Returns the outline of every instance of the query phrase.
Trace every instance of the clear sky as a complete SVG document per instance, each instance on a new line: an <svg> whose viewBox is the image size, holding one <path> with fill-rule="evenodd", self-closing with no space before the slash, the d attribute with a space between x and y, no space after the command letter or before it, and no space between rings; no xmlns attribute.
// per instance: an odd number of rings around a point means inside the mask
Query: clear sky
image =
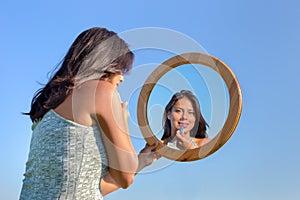
<svg viewBox="0 0 300 200"><path fill-rule="evenodd" d="M0 43L1 73L0 86L1 94L0 103L2 115L0 117L1 128L0 153L1 162L0 169L0 199L11 200L18 199L28 154L31 135L31 123L28 117L20 114L29 110L31 100L35 91L40 88L39 83L47 82L47 73L51 71L62 58L77 35L82 31L93 26L102 26L120 33L139 28L156 27L175 31L191 38L203 47L206 52L219 58L229 65L239 80L243 94L243 109L240 121L235 132L228 142L214 154L202 160L187 163L171 162L161 159L159 167L149 169L136 176L134 184L128 189L115 192L106 196L106 200L127 199L138 199L151 200L155 199L190 200L206 199L211 200L245 200L262 199L267 200L300 199L300 152L299 147L300 93L299 64L300 42L300 3L296 0L262 0L245 1L221 0L199 1L195 0L177 1L146 0L118 1L98 1L100 0L72 1L17 1L2 1L0 8ZM151 57L151 49L138 52L134 69L142 65L162 62L171 56L163 52ZM144 143L138 130L132 130L134 144L138 152L143 147ZM136 112L136 108L132 102L129 106L130 113ZM134 80L134 74L125 77L125 81ZM140 39L149 40L148 36ZM123 96L123 100L130 100ZM141 77L147 77L147 73Z"/></svg>

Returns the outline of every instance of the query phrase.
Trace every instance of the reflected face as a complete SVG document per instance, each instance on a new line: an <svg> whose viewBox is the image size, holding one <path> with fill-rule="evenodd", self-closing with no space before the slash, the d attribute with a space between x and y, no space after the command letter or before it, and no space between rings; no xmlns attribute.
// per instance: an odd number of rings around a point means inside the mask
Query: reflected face
<svg viewBox="0 0 300 200"><path fill-rule="evenodd" d="M111 75L108 81L114 85L114 86L118 87L120 83L124 81L124 78L123 74L119 73L117 74L115 74Z"/></svg>
<svg viewBox="0 0 300 200"><path fill-rule="evenodd" d="M179 99L174 105L172 109L168 114L167 116L171 123L171 135L174 135L178 129L180 129L181 126L183 126L184 130L184 132L190 132L194 126L195 124L195 111L193 107L192 103L188 98L184 97L184 98Z"/></svg>

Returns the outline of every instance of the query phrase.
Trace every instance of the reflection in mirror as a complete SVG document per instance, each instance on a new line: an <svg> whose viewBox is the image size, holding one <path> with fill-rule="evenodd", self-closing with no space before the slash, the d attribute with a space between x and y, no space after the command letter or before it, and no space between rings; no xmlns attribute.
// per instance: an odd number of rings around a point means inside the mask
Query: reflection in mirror
<svg viewBox="0 0 300 200"><path fill-rule="evenodd" d="M198 64L185 64L171 70L162 77L159 80L154 87L149 98L147 112L149 124L154 135L165 144L170 147L177 149L190 149L198 147L206 143L217 135L222 128L227 117L230 104L228 90L224 81L218 73L212 69L206 66ZM182 90L187 90L182 92Z"/></svg>

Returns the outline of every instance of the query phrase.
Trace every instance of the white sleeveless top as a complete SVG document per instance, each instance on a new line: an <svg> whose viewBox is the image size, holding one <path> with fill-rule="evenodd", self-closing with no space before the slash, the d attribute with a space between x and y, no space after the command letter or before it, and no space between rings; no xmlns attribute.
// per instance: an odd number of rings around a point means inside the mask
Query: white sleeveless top
<svg viewBox="0 0 300 200"><path fill-rule="evenodd" d="M42 119L37 125L33 132L31 140L29 156L26 166L25 176L20 196L20 200L33 200L76 199L80 200L84 199L103 200L100 187L100 181L106 172L108 164L107 157L100 131L98 126L84 126L68 120L57 114L53 109L46 113Z"/></svg>

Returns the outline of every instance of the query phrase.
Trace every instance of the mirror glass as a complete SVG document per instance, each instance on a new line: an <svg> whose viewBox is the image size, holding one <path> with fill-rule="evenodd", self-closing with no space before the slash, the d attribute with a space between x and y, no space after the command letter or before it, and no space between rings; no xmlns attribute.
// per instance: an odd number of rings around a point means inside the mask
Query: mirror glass
<svg viewBox="0 0 300 200"><path fill-rule="evenodd" d="M173 69L164 74L155 85L149 97L147 108L147 115L150 128L159 141L163 135L163 118L165 107L171 99L174 94L183 90L189 90L197 97L200 107L201 113L208 125L207 130L208 139L212 139L217 135L224 125L226 119L227 119L229 107L229 94L225 83L221 76L214 70L206 66L199 64L184 64ZM167 146L172 147L172 144Z"/></svg>

